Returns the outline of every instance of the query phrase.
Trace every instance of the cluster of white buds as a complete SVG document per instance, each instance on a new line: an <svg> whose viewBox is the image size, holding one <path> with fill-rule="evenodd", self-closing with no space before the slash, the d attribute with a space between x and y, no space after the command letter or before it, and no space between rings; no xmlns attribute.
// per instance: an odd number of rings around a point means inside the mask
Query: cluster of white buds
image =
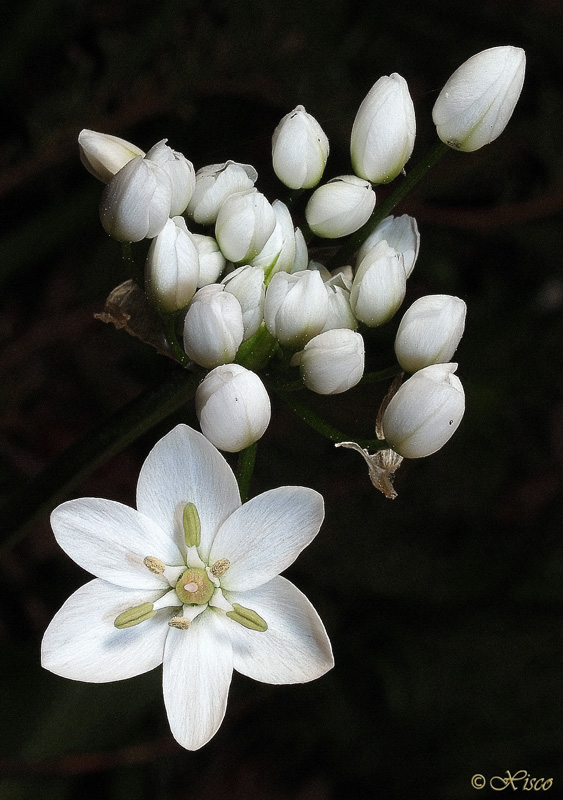
<svg viewBox="0 0 563 800"><path fill-rule="evenodd" d="M280 200L269 201L256 187L258 175L253 166L229 161L195 170L190 161L161 140L146 153L118 137L83 130L79 137L82 161L90 172L107 184L99 207L103 227L111 236L129 243L151 238L145 264L145 291L153 307L166 318L172 316L187 359L208 372L199 388L195 406L204 434L219 448L236 453L256 441L266 430L270 417L270 399L256 371L278 354L286 372L294 367L305 387L324 396L344 392L362 380L365 359L363 331L389 322L401 306L419 251L419 231L411 216L387 216L365 237L352 262L331 272L309 252L308 241L314 236L333 241L358 231L372 217L376 202L374 184L386 184L402 173L414 147L416 125L413 103L404 77L394 74L378 79L361 104L351 130L351 174L336 176L319 186L328 161L329 141L317 120L300 105L282 119L272 137L273 170L284 185L295 191L313 190L302 212L307 224L296 225L287 205ZM401 369L415 374L394 395L381 422L386 440L398 454L411 458L430 454L443 445L459 425L464 409L463 390L450 362L463 332L466 305L459 298L437 295L419 298L405 313L397 331L395 351ZM516 47L499 47L476 55L456 71L438 98L433 114L440 138L456 149L473 150L496 138L509 119L522 86L525 54Z"/></svg>

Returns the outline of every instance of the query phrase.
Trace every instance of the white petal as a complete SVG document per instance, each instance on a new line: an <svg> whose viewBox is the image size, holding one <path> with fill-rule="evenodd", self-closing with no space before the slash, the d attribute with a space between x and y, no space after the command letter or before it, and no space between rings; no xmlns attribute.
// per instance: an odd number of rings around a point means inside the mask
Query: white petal
<svg viewBox="0 0 563 800"><path fill-rule="evenodd" d="M314 490L305 487L285 486L264 493L252 499L234 512L219 529L212 546L208 563L213 563L221 558L227 558L230 563L229 569L221 579L222 588L237 591L252 589L270 580L290 565L305 546L309 544L318 532L324 517L324 505L322 496Z"/></svg>
<svg viewBox="0 0 563 800"><path fill-rule="evenodd" d="M315 679L326 673L334 664L330 642L322 622L308 599L290 582L279 576L266 584L249 592L228 592L230 602L236 602L257 612L269 625L265 632L252 631L225 617L224 622L232 636L233 644L234 668L239 672L256 680L273 684L301 683Z"/></svg>
<svg viewBox="0 0 563 800"><path fill-rule="evenodd" d="M200 554L205 561L215 533L222 523L240 504L240 497L234 474L224 458L204 436L185 425L178 425L155 445L142 466L137 487L137 508L144 514L154 520L167 532L172 533L175 519L181 518L181 513L185 505L190 502L195 503L201 522L201 539Z"/></svg>
<svg viewBox="0 0 563 800"><path fill-rule="evenodd" d="M150 519L131 508L115 501L95 498L83 498L63 503L51 513L51 522L57 542L76 563L96 576L119 586L140 589L158 589L169 585L164 578L150 572L143 564L143 560L147 555L157 557L166 564L177 565L182 563L181 555L168 531L164 531Z"/></svg>
<svg viewBox="0 0 563 800"><path fill-rule="evenodd" d="M151 670L162 662L165 639L170 629L167 623L170 613L166 609L136 626L121 630L114 627L115 618L125 610L145 602L153 602L161 595L161 591L132 590L114 586L96 578L79 589L68 599L55 616L46 630L42 643L42 666L56 674L69 679L99 683L129 678Z"/></svg>
<svg viewBox="0 0 563 800"><path fill-rule="evenodd" d="M171 630L166 642L163 669L164 699L172 734L181 745L190 750L199 749L216 733L224 717L229 687L232 675L233 663L231 642L216 613L207 610L195 619L188 630Z"/></svg>

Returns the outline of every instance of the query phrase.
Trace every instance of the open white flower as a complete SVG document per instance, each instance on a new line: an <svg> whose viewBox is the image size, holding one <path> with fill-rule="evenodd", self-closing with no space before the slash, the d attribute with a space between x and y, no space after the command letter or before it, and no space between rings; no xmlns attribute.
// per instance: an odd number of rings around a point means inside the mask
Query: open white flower
<svg viewBox="0 0 563 800"><path fill-rule="evenodd" d="M183 747L198 750L216 733L223 719L233 669L257 680L274 684L305 682L321 676L334 665L328 636L314 608L292 583L279 576L318 532L324 516L323 498L311 488L285 486L263 493L242 506L234 474L219 452L202 435L180 424L156 444L142 467L137 488L137 510L110 500L87 498L69 501L55 509L51 518L56 540L74 561L97 577L71 595L50 623L42 643L42 665L50 671L67 678L98 683L128 678L145 672L163 663L164 699L172 734Z"/></svg>

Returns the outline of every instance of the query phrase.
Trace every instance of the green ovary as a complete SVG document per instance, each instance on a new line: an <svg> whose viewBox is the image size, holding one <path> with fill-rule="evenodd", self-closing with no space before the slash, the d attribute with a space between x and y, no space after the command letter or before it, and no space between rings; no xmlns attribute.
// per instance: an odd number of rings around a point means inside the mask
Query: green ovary
<svg viewBox="0 0 563 800"><path fill-rule="evenodd" d="M188 568L182 574L178 580L175 589L179 599L184 604L192 604L203 605L208 603L212 596L216 588L208 576L206 570L202 568Z"/></svg>

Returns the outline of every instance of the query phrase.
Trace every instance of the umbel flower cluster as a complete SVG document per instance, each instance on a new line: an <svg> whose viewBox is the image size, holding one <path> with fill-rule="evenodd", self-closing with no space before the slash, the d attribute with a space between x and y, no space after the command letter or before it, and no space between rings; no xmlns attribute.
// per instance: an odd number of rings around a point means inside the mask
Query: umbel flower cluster
<svg viewBox="0 0 563 800"><path fill-rule="evenodd" d="M314 608L295 586L279 575L316 536L324 517L323 497L311 489L284 485L242 503L236 476L218 450L244 452L265 433L271 414L269 391L279 381L326 396L346 392L365 378L365 332L389 322L400 310L419 251L419 233L414 217L390 215L394 204L386 200L378 210L374 185L389 183L403 172L415 145L415 113L405 79L395 74L378 79L361 104L350 132L351 171L322 182L330 144L318 122L300 105L282 119L272 137L274 173L292 193L292 201L270 200L258 190L255 168L231 161L195 168L185 156L161 140L146 153L119 137L83 130L79 138L82 162L105 186L99 211L106 232L125 244L145 241L141 311L156 320L156 334L145 325L129 329L194 372L195 402L202 433L180 424L160 440L149 454L138 477L136 510L110 500L87 498L67 501L54 510L51 519L56 539L67 554L96 577L68 598L47 629L42 646L42 665L60 676L100 683L128 678L162 665L164 700L173 736L187 749L198 749L215 734L223 718L233 670L269 684L307 682L323 675L334 664L329 638ZM402 459L425 457L442 447L457 429L465 410L464 392L452 359L463 333L467 306L459 297L426 294L401 313L394 340L396 362L374 377L395 378L378 410L374 409L375 454L339 435L335 443L358 450L367 461L372 482L388 497L396 496L391 480ZM442 149L473 151L498 137L510 117L522 88L525 60L522 49L498 46L472 57L449 78L432 111ZM327 264L317 258L318 239L340 246ZM129 296L120 286L110 297ZM302 199L303 215L293 218Z"/></svg>
<svg viewBox="0 0 563 800"><path fill-rule="evenodd" d="M229 161L194 169L193 163L162 140L145 153L136 146L114 136L83 130L78 139L85 167L106 184L99 212L105 232L124 243L151 239L145 261L143 289L162 319L168 345L180 362L194 364L207 372L196 393L196 409L203 434L222 451L239 452L261 438L270 421L270 397L258 372L271 362L283 365L287 379L293 369L307 389L325 396L345 392L363 380L365 364L364 330L388 323L401 307L419 251L419 233L414 217L387 215L368 231L377 204L374 186L390 182L403 172L414 148L416 127L414 107L405 79L396 73L379 78L360 105L350 133L351 172L321 183L329 155L329 140L317 120L300 105L285 116L274 131L272 142L273 169L282 183L296 194L313 189L304 206L304 221L296 225L288 204L277 198L272 203L257 187L257 171L250 165ZM410 458L426 456L441 448L457 429L464 411L464 395L452 358L464 331L465 303L455 296L431 295L417 299L405 312L397 330L395 349L398 367L411 375L387 406L377 435L398 455ZM496 47L472 57L453 74L436 101L433 114L440 139L456 149L473 150L495 139L506 125L521 90L524 72L524 52L516 47ZM355 253L332 269L317 261L308 243L347 238L361 229L365 234Z"/></svg>

